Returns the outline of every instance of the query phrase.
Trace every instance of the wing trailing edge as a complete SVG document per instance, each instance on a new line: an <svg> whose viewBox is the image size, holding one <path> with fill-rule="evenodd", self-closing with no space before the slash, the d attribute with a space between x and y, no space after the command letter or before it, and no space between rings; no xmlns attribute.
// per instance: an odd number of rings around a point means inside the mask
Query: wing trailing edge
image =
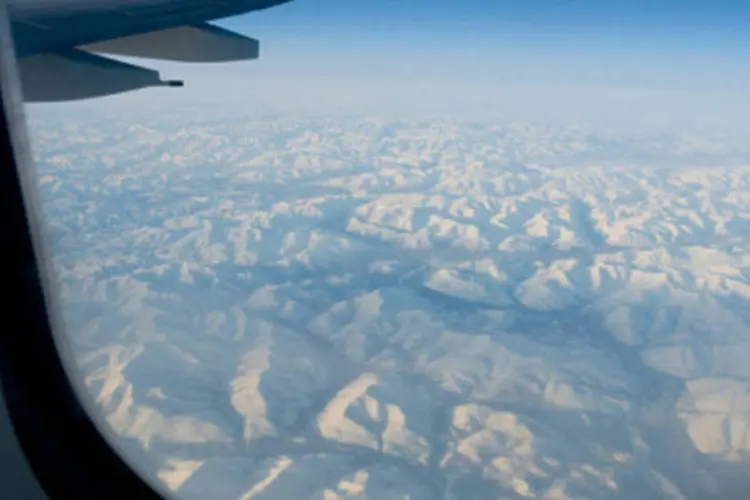
<svg viewBox="0 0 750 500"><path fill-rule="evenodd" d="M86 51L119 56L130 56L184 62L223 62L258 59L259 55L259 41L207 23L185 26L109 40L78 47Z"/></svg>
<svg viewBox="0 0 750 500"><path fill-rule="evenodd" d="M163 82L156 71L113 59L117 57L137 57L189 63L202 63L253 60L259 57L259 40L209 24L213 20L274 7L293 0L5 0L9 5L18 65L25 102L65 101L104 96L154 86L182 86L180 81Z"/></svg>
<svg viewBox="0 0 750 500"><path fill-rule="evenodd" d="M183 62L223 62L258 59L259 55L259 41L207 23L200 23L118 38L81 46L77 48L51 52L20 58L18 64L25 102L54 102L93 98L156 86L183 86L179 81L163 81L157 71L109 58L103 55L138 57Z"/></svg>
<svg viewBox="0 0 750 500"><path fill-rule="evenodd" d="M163 81L157 71L75 49L38 55L20 59L18 64L24 100L28 102L58 102L104 96L155 86L181 86L181 82Z"/></svg>

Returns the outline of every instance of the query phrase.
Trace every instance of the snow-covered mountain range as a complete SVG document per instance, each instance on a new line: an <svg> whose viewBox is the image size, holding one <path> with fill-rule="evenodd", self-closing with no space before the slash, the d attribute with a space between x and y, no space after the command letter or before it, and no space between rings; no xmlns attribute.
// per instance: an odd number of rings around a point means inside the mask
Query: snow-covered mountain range
<svg viewBox="0 0 750 500"><path fill-rule="evenodd" d="M280 117L189 115L179 112L147 118L106 114L66 118L33 113L31 131L50 247L65 317L64 330L77 355L80 374L103 415L143 470L153 471L180 499L594 499L627 498L658 499L741 498L750 488L750 144L702 132L617 134L580 127L440 121L389 122L372 118L295 119Z"/></svg>

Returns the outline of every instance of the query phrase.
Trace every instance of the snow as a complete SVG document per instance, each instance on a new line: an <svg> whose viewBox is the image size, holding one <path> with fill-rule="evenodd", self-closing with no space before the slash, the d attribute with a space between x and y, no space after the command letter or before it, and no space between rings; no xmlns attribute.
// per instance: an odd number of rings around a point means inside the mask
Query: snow
<svg viewBox="0 0 750 500"><path fill-rule="evenodd" d="M82 380L111 428L178 498L299 499L692 498L739 498L750 486L744 470L750 455L750 172L747 141L705 140L693 134L614 134L577 127L450 121L392 122L361 117L314 119L207 113L186 123L178 112L143 118L133 114L69 117L65 126L32 113L38 183L64 319L63 329L74 351Z"/></svg>

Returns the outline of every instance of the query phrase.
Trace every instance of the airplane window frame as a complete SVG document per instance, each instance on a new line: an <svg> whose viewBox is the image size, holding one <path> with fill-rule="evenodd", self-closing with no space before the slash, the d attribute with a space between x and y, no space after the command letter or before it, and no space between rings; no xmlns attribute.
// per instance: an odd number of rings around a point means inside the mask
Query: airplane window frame
<svg viewBox="0 0 750 500"><path fill-rule="evenodd" d="M78 397L58 352L43 285L43 267L34 236L33 217L29 209L30 200L23 188L24 170L30 167L22 100L6 3L0 2L0 210L3 222L3 236L0 248L0 292L4 298L2 310L5 322L0 338L0 389L3 393L15 435L35 477L50 498L98 499L103 497L116 498L161 499L165 497L157 492L158 485L150 485L129 466L124 457L120 456L100 432Z"/></svg>

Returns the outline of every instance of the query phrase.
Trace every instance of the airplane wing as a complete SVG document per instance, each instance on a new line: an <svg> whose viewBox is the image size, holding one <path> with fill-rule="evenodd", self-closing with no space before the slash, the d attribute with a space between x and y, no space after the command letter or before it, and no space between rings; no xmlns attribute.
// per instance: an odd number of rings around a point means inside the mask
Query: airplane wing
<svg viewBox="0 0 750 500"><path fill-rule="evenodd" d="M163 81L157 71L113 59L105 56L132 56L184 62L218 62L256 59L259 55L259 44L257 40L211 25L208 21L272 7L292 0L8 0L8 5L24 98L28 102L64 101L102 96L153 86L181 86L183 82Z"/></svg>

